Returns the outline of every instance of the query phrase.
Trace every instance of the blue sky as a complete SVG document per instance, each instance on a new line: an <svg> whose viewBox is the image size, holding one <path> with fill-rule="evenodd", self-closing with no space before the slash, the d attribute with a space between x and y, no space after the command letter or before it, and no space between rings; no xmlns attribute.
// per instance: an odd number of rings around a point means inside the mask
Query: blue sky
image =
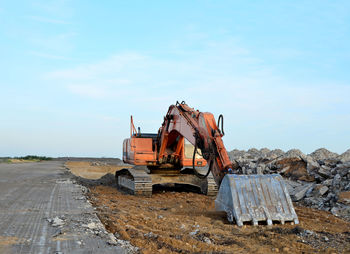
<svg viewBox="0 0 350 254"><path fill-rule="evenodd" d="M222 113L225 118L225 144L228 150L266 147L271 149L280 148L284 150L298 148L308 154L321 146L341 154L350 147L350 1L79 1L0 1L0 108L1 112L0 129L0 156L15 156L33 154L52 156L106 156L121 157L122 140L129 135L130 114L134 116L135 124L146 132L156 132L160 126L169 106L177 101L185 100L189 105L199 110L212 112L216 117Z"/></svg>

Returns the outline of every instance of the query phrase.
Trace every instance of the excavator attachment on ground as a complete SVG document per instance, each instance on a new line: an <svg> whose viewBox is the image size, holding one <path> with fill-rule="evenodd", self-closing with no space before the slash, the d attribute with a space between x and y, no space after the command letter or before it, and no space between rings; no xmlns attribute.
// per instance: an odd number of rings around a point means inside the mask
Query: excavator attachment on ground
<svg viewBox="0 0 350 254"><path fill-rule="evenodd" d="M283 224L286 222L292 222L297 225L299 222L287 189L280 174L262 175L241 175L227 174L222 181L215 203L216 211L225 211L230 222L236 222L238 226L242 226L244 222L250 222L254 225L258 225L259 222L266 223L271 226L275 222Z"/></svg>
<svg viewBox="0 0 350 254"><path fill-rule="evenodd" d="M174 184L191 185L196 187L203 193L209 195L216 195L219 187L219 192L215 202L217 210L226 212L229 221L235 221L240 227L245 222L251 222L255 225L264 220L269 225L276 221L283 224L287 221L292 221L297 225L298 219L286 187L280 175L237 175L233 174L238 167L237 163L231 161L222 140L224 134L223 127L223 115L219 116L217 124L213 115L207 112L200 112L191 108L184 102L178 103L171 105L157 134L141 133L140 128L136 129L131 118L130 138L123 140L123 162L134 165L134 168L126 168L116 172L116 179L118 186L136 195L151 196L154 185Z"/></svg>

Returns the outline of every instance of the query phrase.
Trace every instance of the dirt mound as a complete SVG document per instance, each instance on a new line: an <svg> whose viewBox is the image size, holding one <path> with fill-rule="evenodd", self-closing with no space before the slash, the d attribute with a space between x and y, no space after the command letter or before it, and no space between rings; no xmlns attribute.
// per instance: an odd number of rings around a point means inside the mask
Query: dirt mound
<svg viewBox="0 0 350 254"><path fill-rule="evenodd" d="M114 175L116 171L120 170L123 168L131 167L129 166L117 165L109 164L105 162L93 161L92 162L86 161L69 161L65 163L65 165L74 175L87 179L94 179L96 180L107 174L111 174Z"/></svg>

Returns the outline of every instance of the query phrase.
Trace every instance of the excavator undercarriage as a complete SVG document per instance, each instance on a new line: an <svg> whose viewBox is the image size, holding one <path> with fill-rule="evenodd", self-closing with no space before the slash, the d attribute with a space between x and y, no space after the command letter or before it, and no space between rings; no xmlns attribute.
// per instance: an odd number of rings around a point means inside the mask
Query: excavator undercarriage
<svg viewBox="0 0 350 254"><path fill-rule="evenodd" d="M210 173L207 178L200 178L195 175L192 168L186 168L180 171L160 171L156 173L150 173L150 170L145 166L136 166L132 168L126 168L116 172L116 179L118 186L126 190L132 194L146 196L150 197L152 194L153 186L158 185L190 185L195 187L200 190L200 192L209 196L217 196L218 189L213 177Z"/></svg>

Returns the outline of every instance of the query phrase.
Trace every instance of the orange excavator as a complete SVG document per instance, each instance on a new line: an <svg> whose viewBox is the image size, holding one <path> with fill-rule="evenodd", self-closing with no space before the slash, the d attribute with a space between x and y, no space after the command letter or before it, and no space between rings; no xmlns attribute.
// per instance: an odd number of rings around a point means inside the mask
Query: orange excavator
<svg viewBox="0 0 350 254"><path fill-rule="evenodd" d="M182 184L195 186L203 193L209 195L217 195L215 202L216 209L227 213L228 220L241 226L245 222L249 221L256 225L261 221L266 221L269 225L276 221L283 224L286 220L298 224L298 219L286 187L281 176L277 174L267 175L239 175L233 174L238 167L237 163L231 161L225 148L222 138L224 134L223 125L223 115L219 116L217 123L212 113L201 112L190 107L183 101L170 106L158 133L143 133L135 127L131 116L130 138L125 139L123 143L123 162L134 165L132 168L125 168L116 172L116 180L119 187L136 195L151 196L154 185L175 184Z"/></svg>

